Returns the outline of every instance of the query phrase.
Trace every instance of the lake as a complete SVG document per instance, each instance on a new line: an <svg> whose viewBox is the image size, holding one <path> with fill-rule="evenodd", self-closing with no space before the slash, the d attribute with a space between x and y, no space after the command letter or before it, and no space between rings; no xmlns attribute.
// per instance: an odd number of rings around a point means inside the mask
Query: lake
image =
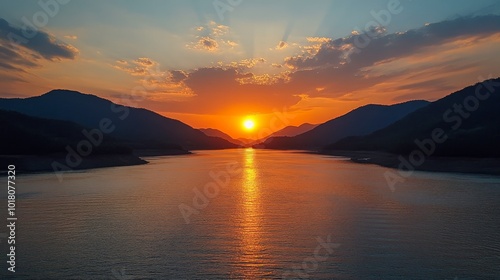
<svg viewBox="0 0 500 280"><path fill-rule="evenodd" d="M284 278L303 279L500 279L500 177L477 175L417 172L391 190L384 177L387 168L371 165L352 163L348 159L295 152L246 149L199 151L195 155L146 158L151 164L137 166L96 169L65 174L62 183L52 174L19 175L17 179L16 277L6 271L6 241L2 239L3 273L5 279L279 279ZM6 191L2 191L0 197L6 202Z"/></svg>

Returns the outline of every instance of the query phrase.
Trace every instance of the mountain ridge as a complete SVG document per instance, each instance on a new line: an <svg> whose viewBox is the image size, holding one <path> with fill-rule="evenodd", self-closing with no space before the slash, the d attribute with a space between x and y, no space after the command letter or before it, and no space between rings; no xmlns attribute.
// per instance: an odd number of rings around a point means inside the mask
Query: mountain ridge
<svg viewBox="0 0 500 280"><path fill-rule="evenodd" d="M319 149L331 143L348 136L365 135L382 128L393 123L409 113L428 105L429 101L419 100L410 101L389 105L369 104L356 108L345 114L325 122L306 132L293 137L271 137L256 147L260 147L274 149Z"/></svg>
<svg viewBox="0 0 500 280"><path fill-rule="evenodd" d="M111 123L114 129L109 135L126 142L132 147L137 149L154 148L160 148L164 145L180 145L187 149L210 149L233 148L238 146L220 138L206 136L205 134L178 120L169 118L147 109L131 107L114 103L109 100L94 95L71 90L56 89L39 96L12 99L0 98L0 109L6 109L19 112L30 116L50 119L71 121L88 128L99 128L102 121Z"/></svg>
<svg viewBox="0 0 500 280"><path fill-rule="evenodd" d="M347 137L327 146L324 150L374 151L378 151L399 154L408 154L421 148L423 140L427 142L439 128L447 139L441 143L434 143L436 149L430 154L438 156L483 157L491 156L500 157L500 150L497 146L500 141L500 114L498 110L500 102L500 78L486 80L466 87L431 103L427 106L408 115L391 125L367 135L358 137ZM486 100L481 101L477 94L486 92L490 93ZM476 110L468 110L467 107L471 108L472 103L477 104ZM420 145L416 144L418 139Z"/></svg>

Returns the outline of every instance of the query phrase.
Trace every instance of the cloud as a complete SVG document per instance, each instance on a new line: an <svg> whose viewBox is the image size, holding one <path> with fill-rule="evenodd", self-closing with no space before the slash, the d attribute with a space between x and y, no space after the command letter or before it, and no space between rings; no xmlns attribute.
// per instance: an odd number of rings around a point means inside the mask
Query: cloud
<svg viewBox="0 0 500 280"><path fill-rule="evenodd" d="M143 105L163 111L182 113L216 114L225 113L272 112L273 109L286 107L297 110L310 110L314 108L322 107L324 111L341 112L342 108L331 108L332 104L339 106L351 106L360 105L364 102L380 102L403 101L411 99L434 99L459 88L464 83L472 83L477 80L477 71L499 71L500 59L495 55L500 45L500 16L483 16L462 18L430 24L404 32L389 34L382 28L372 28L368 43L358 47L365 34L357 33L341 38L310 37L305 39L305 44L296 50L300 52L286 58L280 63L273 62L268 64L264 58L254 58L228 63L219 63L214 66L191 69L164 71L165 83L178 90L189 92L189 97L182 102L156 101ZM129 60L127 66L133 73L137 64ZM207 26L201 29L208 36L213 33ZM266 73L261 71L264 66L270 67ZM481 52L485 57L481 59Z"/></svg>
<svg viewBox="0 0 500 280"><path fill-rule="evenodd" d="M32 68L40 66L42 60L55 61L66 59L74 60L78 54L78 50L74 47L58 40L50 34L40 30L31 38L25 36L26 31L18 27L11 25L5 20L0 17L0 68L20 72L26 72L26 68Z"/></svg>
<svg viewBox="0 0 500 280"><path fill-rule="evenodd" d="M249 73L244 76L245 77L239 78L236 80L242 85L246 84L265 85L272 85L282 83L288 81L288 77L285 75L276 75L264 74L258 75L250 73Z"/></svg>
<svg viewBox="0 0 500 280"><path fill-rule="evenodd" d="M326 37L308 37L305 39L309 42L314 43L318 43L322 44L330 42L333 39Z"/></svg>
<svg viewBox="0 0 500 280"><path fill-rule="evenodd" d="M229 30L229 27L224 25L217 25L215 22L211 21L209 25L211 34L215 37L220 37L227 34Z"/></svg>
<svg viewBox="0 0 500 280"><path fill-rule="evenodd" d="M25 53L14 50L4 46L0 45L0 60L1 62L0 66L12 70L21 71L25 71L19 68L15 66L37 67L37 64L28 58Z"/></svg>
<svg viewBox="0 0 500 280"><path fill-rule="evenodd" d="M183 81L187 78L187 74L183 71L179 70L172 70L174 71L170 71L171 75L171 80L175 83L179 83Z"/></svg>
<svg viewBox="0 0 500 280"><path fill-rule="evenodd" d="M323 37L307 37L306 39L309 44L301 47L304 51L310 55L315 55L321 49L322 45L331 42L332 40L331 38Z"/></svg>
<svg viewBox="0 0 500 280"><path fill-rule="evenodd" d="M288 43L284 41L280 41L276 47L275 48L276 50L280 50L284 49L288 47Z"/></svg>
<svg viewBox="0 0 500 280"><path fill-rule="evenodd" d="M194 44L194 49L210 51L217 51L219 47L219 45L216 40L213 39L209 37L202 37L202 39L201 37L195 46Z"/></svg>
<svg viewBox="0 0 500 280"><path fill-rule="evenodd" d="M197 35L195 35L195 42L192 42L186 45L187 48L197 50L211 52L217 52L224 48L225 49L231 49L237 47L238 43L231 39L229 35L229 26L221 25L211 20L206 26L200 26L195 28Z"/></svg>
<svg viewBox="0 0 500 280"><path fill-rule="evenodd" d="M245 59L238 62L233 62L226 64L220 64L220 66L228 66L236 68L241 72L245 71L245 69L250 69L254 67L258 64L260 63L261 64L266 62L267 61L263 58L253 58L249 59Z"/></svg>
<svg viewBox="0 0 500 280"><path fill-rule="evenodd" d="M23 47L32 51L40 55L47 60L62 59L73 59L78 55L78 50L72 46L59 41L52 35L43 31L38 30L32 38L25 36L26 31L11 25L4 19L0 18L0 39L5 43L10 43L13 41L19 43L14 45Z"/></svg>
<svg viewBox="0 0 500 280"><path fill-rule="evenodd" d="M387 79L389 75L397 75L401 73L386 73L384 67L380 67L377 75L371 74L371 68L377 65L428 52L431 49L435 49L446 43L458 41L467 38L472 41L491 36L500 32L500 16L490 16L458 18L454 20L428 24L420 28L392 34L385 34L385 30L378 29L372 38L365 34L352 34L344 38L332 39L309 39L310 42L318 42L317 51L313 52L305 49L303 53L298 55L285 58L285 65L294 70L290 74L290 82L310 94L318 94L311 90L313 85L327 88L322 93L335 97L339 97L356 90L364 89L382 82ZM435 62L442 62L443 58L438 56ZM407 67L413 67L410 63Z"/></svg>
<svg viewBox="0 0 500 280"><path fill-rule="evenodd" d="M147 58L139 58L134 61L135 64L140 65L146 67L147 67L151 66L155 64L151 59Z"/></svg>
<svg viewBox="0 0 500 280"><path fill-rule="evenodd" d="M299 56L288 59L287 63L295 68L302 69L307 69L326 66L325 64L340 66L348 62L356 67L364 67L386 59L392 59L409 55L425 47L435 46L462 36L487 36L500 31L500 16L490 15L491 16L473 17L465 17L452 20L429 24L417 29L391 34L380 36L385 33L385 29L373 28L374 35L355 32L350 36L333 40L326 41L322 43L318 52L312 56L307 55L303 56Z"/></svg>
<svg viewBox="0 0 500 280"><path fill-rule="evenodd" d="M158 72L157 68L159 67L157 63L149 58L144 57L129 61L121 59L122 60L117 60L115 65L112 66L115 68L124 71L134 76L155 76Z"/></svg>
<svg viewBox="0 0 500 280"><path fill-rule="evenodd" d="M264 83L241 83L241 79L253 79L251 78L266 80L268 77L256 75L251 73L243 73L236 67L211 67L207 68L199 68L189 73L184 83L197 95L188 103L184 104L177 109L194 110L201 110L208 113L226 112L231 111L237 112L242 110L253 111L258 111L262 110L270 112L273 109L292 105L299 101L300 98L291 95L285 91L276 91L274 86Z"/></svg>
<svg viewBox="0 0 500 280"><path fill-rule="evenodd" d="M78 38L78 36L74 35L66 35L63 37L69 39L73 40L77 40Z"/></svg>
<svg viewBox="0 0 500 280"><path fill-rule="evenodd" d="M184 81L188 76L181 70L167 71L161 70L159 63L148 57L143 57L133 60L128 61L123 59L117 60L115 64L111 67L127 73L134 77L136 77L138 86L133 90L140 93L140 98L152 101L184 101L194 95L191 89L185 86Z"/></svg>

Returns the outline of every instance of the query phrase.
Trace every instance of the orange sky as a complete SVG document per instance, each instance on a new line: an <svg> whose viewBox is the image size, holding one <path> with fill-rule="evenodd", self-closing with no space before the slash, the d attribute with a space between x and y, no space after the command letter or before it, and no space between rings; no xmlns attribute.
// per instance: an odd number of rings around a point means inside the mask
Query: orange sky
<svg viewBox="0 0 500 280"><path fill-rule="evenodd" d="M79 17L76 11L85 7L75 6L60 7L72 11L54 18L49 25L39 29L36 40L28 40L21 44L12 44L5 34L17 34L23 37L23 27L15 18L26 12L13 6L9 15L0 13L0 97L23 97L39 95L57 88L69 89L94 94L121 104L150 109L168 117L178 119L196 128L214 128L222 130L235 138L260 138L289 125L299 125L305 122L319 124L370 103L391 104L418 99L435 100L471 84L487 78L500 76L500 15L486 15L442 20L436 13L434 23L424 21L427 14L422 13L418 20L412 19L413 27L399 28L408 25L404 14L409 8L401 9L401 14L393 14L393 23L361 32L344 33L373 20L369 12L352 15L358 22L346 23L329 33L318 27L321 23L297 25L280 23L271 18L252 21L252 14L243 14L232 22L215 18L191 22L183 19L177 27L162 28L153 17L146 18L132 12L121 11L129 20L120 25L113 22L91 25L86 17ZM244 130L242 123L248 116L255 120L256 126L253 131ZM249 22L262 28L249 30ZM334 16L349 20L340 12ZM104 20L96 17L96 22Z"/></svg>

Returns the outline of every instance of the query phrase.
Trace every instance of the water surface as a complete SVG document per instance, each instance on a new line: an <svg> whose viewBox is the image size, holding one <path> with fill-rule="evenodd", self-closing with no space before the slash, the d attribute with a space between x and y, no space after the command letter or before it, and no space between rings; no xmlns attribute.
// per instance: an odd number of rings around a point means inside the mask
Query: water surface
<svg viewBox="0 0 500 280"><path fill-rule="evenodd" d="M147 158L149 165L100 169L65 174L62 183L52 174L27 175L18 177L18 211L16 279L279 279L283 277L319 279L500 279L500 177L418 172L391 191L384 177L385 167L352 163L346 159L293 152L241 149L218 151L200 151L196 155ZM181 214L180 208L193 210L189 216ZM322 241L329 243L333 247L317 247ZM208 192L203 200L200 195L206 188ZM4 202L6 193L2 192L0 196ZM6 252L4 239L1 252Z"/></svg>

